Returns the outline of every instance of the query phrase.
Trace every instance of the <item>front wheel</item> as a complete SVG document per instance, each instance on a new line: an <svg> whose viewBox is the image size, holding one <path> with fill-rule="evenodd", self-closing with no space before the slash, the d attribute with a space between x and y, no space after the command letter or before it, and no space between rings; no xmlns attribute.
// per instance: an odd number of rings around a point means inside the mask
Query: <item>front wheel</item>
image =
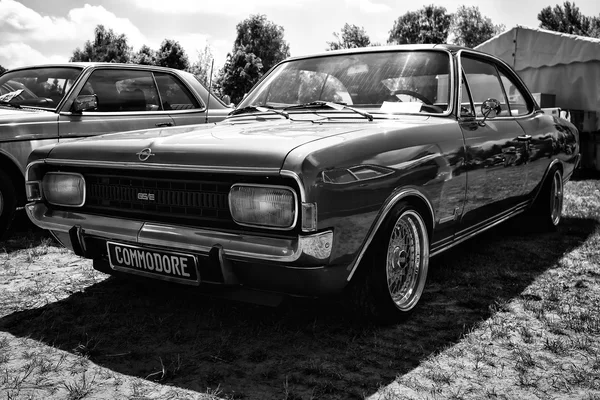
<svg viewBox="0 0 600 400"><path fill-rule="evenodd" d="M428 233L424 220L419 211L406 202L402 202L397 205L381 228L368 252L369 256L361 267L364 273L354 278L360 280L354 284L358 289L355 294L355 301L367 316L379 323L395 323L406 317L417 305L423 292L428 272L429 256L429 240Z"/></svg>

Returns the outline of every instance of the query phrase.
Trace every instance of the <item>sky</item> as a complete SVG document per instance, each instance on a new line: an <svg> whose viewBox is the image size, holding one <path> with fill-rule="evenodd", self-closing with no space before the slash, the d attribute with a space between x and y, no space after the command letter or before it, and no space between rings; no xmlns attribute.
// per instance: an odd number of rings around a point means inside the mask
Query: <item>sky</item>
<svg viewBox="0 0 600 400"><path fill-rule="evenodd" d="M385 44L395 20L408 11L413 11L432 3L453 12L461 5L478 6L482 14L491 18L494 24L504 24L508 30L516 25L538 27L537 15L544 7L562 4L564 0L489 0L485 2L466 0L319 0L91 0L0 0L0 65L7 68L51 62L67 62L76 47L83 48L85 41L93 39L95 25L102 24L119 34L124 33L135 52L144 44L156 50L164 39L175 39L184 47L191 63L197 61L199 52L209 45L215 60L215 68L222 66L233 45L236 33L236 24L253 14L264 14L271 21L284 28L284 38L290 46L291 56L297 56L321 52L327 49L327 41L335 41L334 32L339 32L345 23L353 24L364 28L372 42ZM600 0L578 0L574 2L585 16L600 16Z"/></svg>

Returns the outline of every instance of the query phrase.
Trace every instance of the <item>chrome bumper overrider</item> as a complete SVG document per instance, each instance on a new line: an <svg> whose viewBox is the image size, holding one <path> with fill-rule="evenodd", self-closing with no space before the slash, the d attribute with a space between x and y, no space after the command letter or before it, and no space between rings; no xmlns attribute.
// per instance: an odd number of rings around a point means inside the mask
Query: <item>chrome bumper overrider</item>
<svg viewBox="0 0 600 400"><path fill-rule="evenodd" d="M328 262L332 248L333 232L329 231L308 235L299 235L293 238L281 238L260 236L242 233L228 233L199 228L177 226L139 221L84 214L76 211L62 211L50 210L42 203L31 203L26 206L26 213L34 223L42 228L50 230L60 237L63 244L72 249L77 246L68 239L68 233L75 226L81 235L115 241L180 250L202 254L208 254L213 247L220 247L228 259L242 261L260 261L280 263L285 267L298 268L308 268L322 266Z"/></svg>

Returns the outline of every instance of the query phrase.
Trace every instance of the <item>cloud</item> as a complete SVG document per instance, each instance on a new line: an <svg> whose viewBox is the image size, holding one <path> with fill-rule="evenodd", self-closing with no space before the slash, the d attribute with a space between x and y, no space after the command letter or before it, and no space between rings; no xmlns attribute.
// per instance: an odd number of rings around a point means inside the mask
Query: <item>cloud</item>
<svg viewBox="0 0 600 400"><path fill-rule="evenodd" d="M68 61L68 57L57 55L46 56L39 52L39 51L24 43L12 43L4 45L0 45L0 65L8 69L33 64L56 63L63 63Z"/></svg>
<svg viewBox="0 0 600 400"><path fill-rule="evenodd" d="M369 0L346 0L347 6L359 8L361 12L366 13L374 14L375 13L382 13L387 12L393 10L389 5L379 3Z"/></svg>
<svg viewBox="0 0 600 400"><path fill-rule="evenodd" d="M82 39L82 46L85 40L93 39L94 28L100 23L120 34L123 33L127 35L130 44L137 48L145 42L144 36L137 27L126 18L119 18L113 13L100 6L92 6L87 4L82 7L70 10L67 17L44 16L20 3L13 0L0 0L0 35L4 42L20 42L24 43L60 41Z"/></svg>
<svg viewBox="0 0 600 400"><path fill-rule="evenodd" d="M167 2L163 0L134 0L137 7L163 13L169 13L214 14L232 16L236 16L260 13L263 9L286 8L299 8L305 6L309 3L315 3L319 0L295 0L291 1L277 0L220 0L208 3L195 0L171 0Z"/></svg>

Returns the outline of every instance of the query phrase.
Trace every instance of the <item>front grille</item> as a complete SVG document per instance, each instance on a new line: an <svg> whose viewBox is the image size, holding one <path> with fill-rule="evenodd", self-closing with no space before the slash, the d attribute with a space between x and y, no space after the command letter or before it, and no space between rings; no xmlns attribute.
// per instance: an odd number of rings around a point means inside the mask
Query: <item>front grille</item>
<svg viewBox="0 0 600 400"><path fill-rule="evenodd" d="M274 232L268 229L241 226L234 221L229 210L228 197L230 189L234 184L258 184L286 186L298 191L297 183L292 179L276 175L269 176L246 175L227 173L215 173L188 171L130 169L126 170L117 170L109 168L86 166L64 166L46 165L43 172L73 172L82 174L86 182L86 202L76 211L91 214L116 218L141 220L149 222L161 223L238 231L261 232L273 235L292 235L300 228L287 232ZM73 207L63 207L46 203L50 209L59 209L65 211L73 211Z"/></svg>
<svg viewBox="0 0 600 400"><path fill-rule="evenodd" d="M142 177L101 175L97 174L85 174L87 196L85 208L102 214L109 212L114 212L121 215L151 214L153 219L162 220L185 219L223 221L231 221L231 216L228 205L228 194L232 183L228 182L193 180L188 180Z"/></svg>

